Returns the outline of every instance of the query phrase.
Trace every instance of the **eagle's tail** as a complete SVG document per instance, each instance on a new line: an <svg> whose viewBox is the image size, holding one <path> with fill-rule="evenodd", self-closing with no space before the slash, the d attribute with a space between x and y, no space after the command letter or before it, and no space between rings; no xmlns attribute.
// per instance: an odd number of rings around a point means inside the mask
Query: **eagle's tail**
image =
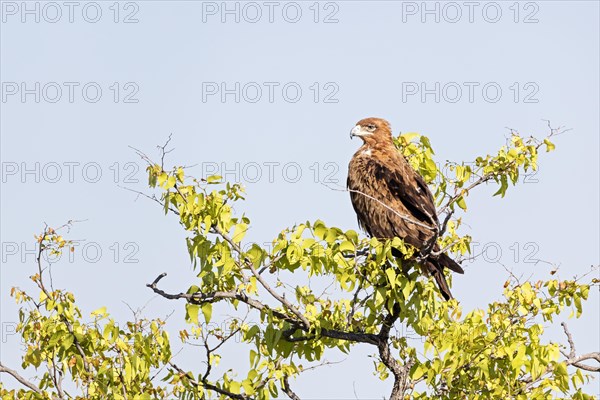
<svg viewBox="0 0 600 400"><path fill-rule="evenodd" d="M463 274L465 272L460 265L453 260L446 254L442 254L436 259L431 258L426 261L424 265L428 273L433 276L439 288L441 293L445 300L449 300L453 298L443 272L444 268L447 268L457 273Z"/></svg>
<svg viewBox="0 0 600 400"><path fill-rule="evenodd" d="M442 267L447 268L455 272L460 274L464 274L464 272L463 268L446 254L445 253L440 255L438 259L436 260Z"/></svg>
<svg viewBox="0 0 600 400"><path fill-rule="evenodd" d="M426 260L423 265L429 275L433 276L438 286L441 293L445 300L449 300L453 298L449 287L443 272L443 267L435 260Z"/></svg>
<svg viewBox="0 0 600 400"><path fill-rule="evenodd" d="M433 276L438 286L443 297L448 300L453 298L443 272L444 268L450 269L452 271L460 274L464 274L463 268L446 254L444 253L435 258L430 256L421 266L422 271L427 274ZM392 247L392 254L397 257L403 257L402 253L398 250ZM436 245L432 251L439 251Z"/></svg>

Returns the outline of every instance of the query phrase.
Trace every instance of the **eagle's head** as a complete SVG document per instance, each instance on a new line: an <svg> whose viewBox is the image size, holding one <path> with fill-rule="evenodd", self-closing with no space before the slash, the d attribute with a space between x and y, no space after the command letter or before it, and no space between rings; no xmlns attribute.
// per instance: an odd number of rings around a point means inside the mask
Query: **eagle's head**
<svg viewBox="0 0 600 400"><path fill-rule="evenodd" d="M364 143L369 144L392 142L392 136L391 127L388 121L380 118L375 118L371 117L360 120L350 132L350 137L360 137Z"/></svg>

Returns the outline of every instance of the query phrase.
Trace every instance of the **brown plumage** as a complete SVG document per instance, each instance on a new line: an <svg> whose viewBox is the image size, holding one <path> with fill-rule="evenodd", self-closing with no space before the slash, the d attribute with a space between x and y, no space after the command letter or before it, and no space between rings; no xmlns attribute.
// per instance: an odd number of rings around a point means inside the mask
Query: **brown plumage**
<svg viewBox="0 0 600 400"><path fill-rule="evenodd" d="M348 179L347 184L359 224L370 236L382 239L390 239L398 237L420 250L424 250L434 234L434 226L439 225L433 197L425 181L410 165L394 145L390 125L387 121L379 118L367 118L358 122L351 132L351 137L360 137L364 143L354 155L349 164ZM423 271L433 276L437 283L443 296L447 300L453 298L442 270L446 268L458 273L464 273L463 269L445 253L436 258L430 255L421 265ZM431 252L440 251L436 243Z"/></svg>

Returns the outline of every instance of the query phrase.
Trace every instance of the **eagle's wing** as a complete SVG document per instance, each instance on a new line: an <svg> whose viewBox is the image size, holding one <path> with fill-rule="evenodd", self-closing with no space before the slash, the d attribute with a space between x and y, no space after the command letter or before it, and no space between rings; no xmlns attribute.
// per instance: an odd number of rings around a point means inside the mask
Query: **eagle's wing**
<svg viewBox="0 0 600 400"><path fill-rule="evenodd" d="M403 166L397 165L387 165L378 160L374 160L375 177L385 183L392 195L400 201L417 221L424 223L428 225L433 225L438 223L437 215L432 194L422 177L407 164Z"/></svg>
<svg viewBox="0 0 600 400"><path fill-rule="evenodd" d="M370 221L370 217L372 217L368 213L368 209L364 205L359 205L359 203L363 194L359 194L354 191L358 189L356 189L353 184L350 173L347 179L347 187L350 191L351 203L356 214L359 227L367 232L369 236L373 236L370 224L366 221Z"/></svg>

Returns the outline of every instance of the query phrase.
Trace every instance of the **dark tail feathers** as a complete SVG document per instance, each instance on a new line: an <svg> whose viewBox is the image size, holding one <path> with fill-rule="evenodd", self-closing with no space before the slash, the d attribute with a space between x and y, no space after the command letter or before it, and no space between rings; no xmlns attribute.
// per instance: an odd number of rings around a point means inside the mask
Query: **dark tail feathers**
<svg viewBox="0 0 600 400"><path fill-rule="evenodd" d="M443 269L446 268L456 273L463 274L464 272L463 268L446 254L442 254L436 259L431 257L423 263L422 268L424 272L434 277L442 295L447 300L454 298L451 293L447 282L443 273ZM396 249L392 247L392 254L397 257L403 257L402 253ZM436 245L433 251L439 251Z"/></svg>
<svg viewBox="0 0 600 400"><path fill-rule="evenodd" d="M430 258L423 264L428 273L433 276L439 288L441 293L445 300L449 300L453 298L443 272L443 268L447 268L457 273L463 274L465 272L460 265L453 260L446 254L442 254L436 259Z"/></svg>
<svg viewBox="0 0 600 400"><path fill-rule="evenodd" d="M433 276L438 286L441 293L445 300L449 300L453 298L449 287L442 270L439 266L435 265L429 260L423 264L423 268L426 269L429 275Z"/></svg>
<svg viewBox="0 0 600 400"><path fill-rule="evenodd" d="M443 267L452 270L452 271L460 274L464 274L464 272L463 268L446 254L443 254L439 256L439 257L436 261Z"/></svg>

